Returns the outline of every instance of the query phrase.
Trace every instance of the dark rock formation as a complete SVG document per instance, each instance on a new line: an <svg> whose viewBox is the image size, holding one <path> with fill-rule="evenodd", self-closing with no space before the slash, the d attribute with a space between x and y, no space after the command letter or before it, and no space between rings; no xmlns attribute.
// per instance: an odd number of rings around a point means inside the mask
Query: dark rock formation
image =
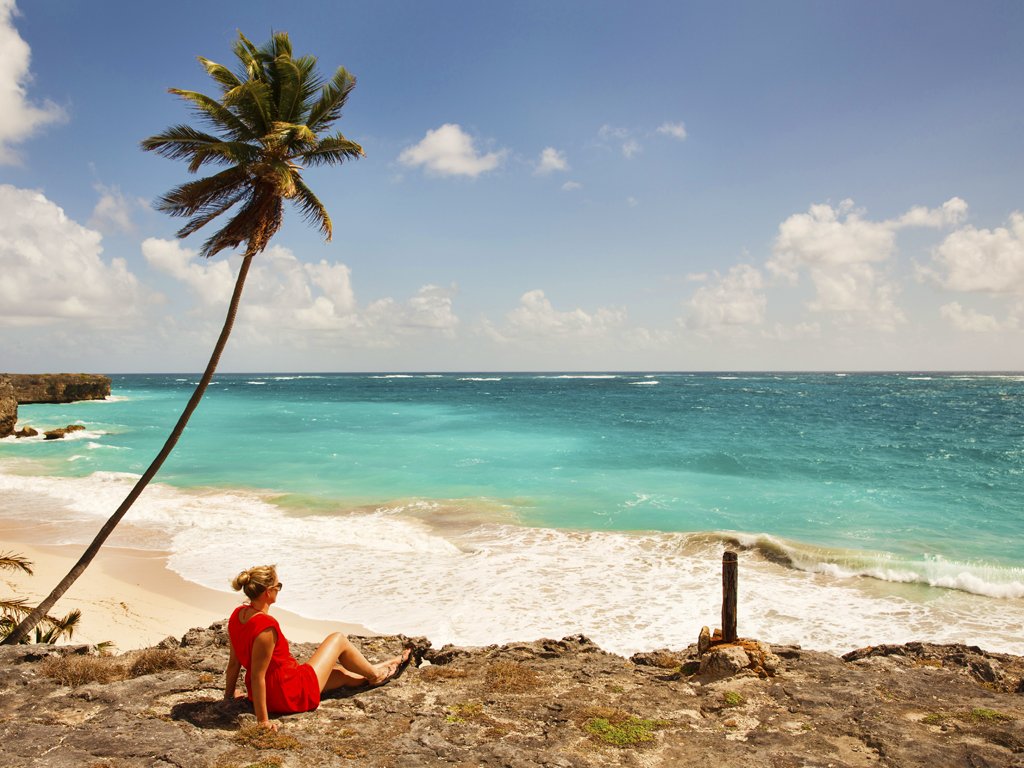
<svg viewBox="0 0 1024 768"><path fill-rule="evenodd" d="M32 437L38 436L39 432L35 429L28 426L26 426L21 429L14 432L14 434L17 438Z"/></svg>
<svg viewBox="0 0 1024 768"><path fill-rule="evenodd" d="M90 651L89 647L0 646L0 765L11 768L85 766L206 768L210 766L489 766L511 768L613 766L811 766L815 768L1024 766L1024 699L1016 692L1024 675L1024 659L969 647L919 644L862 649L844 657L777 645L767 651L779 661L772 678L751 667L713 683L687 671L699 668L697 647L635 655L634 663L605 652L584 636L480 648L430 648L424 637L411 640L419 667L410 667L401 679L374 690L349 689L327 694L317 711L275 718L281 735L253 728L252 706L246 700L220 701L228 651L224 621L206 630L192 630L179 642L170 637L160 645L175 661L161 671L132 678L65 686L50 678L54 657ZM395 655L406 637L352 638L372 660ZM107 659L79 657L97 664L152 669L129 655ZM298 644L292 649L300 659L310 656L315 646ZM744 643L737 647L753 660L761 651Z"/></svg>
<svg viewBox="0 0 1024 768"><path fill-rule="evenodd" d="M52 403L69 403L84 400L103 399L111 394L111 380L108 376L87 374L3 374L2 376L10 380L19 404Z"/></svg>
<svg viewBox="0 0 1024 768"><path fill-rule="evenodd" d="M0 438L6 437L13 433L17 420L17 409L18 403L13 385L8 378L0 376Z"/></svg>
<svg viewBox="0 0 1024 768"><path fill-rule="evenodd" d="M66 427L44 432L44 440L62 439L67 434L72 432L84 430L86 428L82 425L78 425L70 424ZM38 431L32 430L33 433L38 434Z"/></svg>

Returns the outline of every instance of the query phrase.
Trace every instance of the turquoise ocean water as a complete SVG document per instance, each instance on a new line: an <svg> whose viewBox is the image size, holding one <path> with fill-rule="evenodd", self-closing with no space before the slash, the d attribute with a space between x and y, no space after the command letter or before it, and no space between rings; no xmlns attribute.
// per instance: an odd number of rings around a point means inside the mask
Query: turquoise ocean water
<svg viewBox="0 0 1024 768"><path fill-rule="evenodd" d="M304 615L363 623L378 631L428 635L436 643L484 644L584 632L610 651L626 652L693 643L702 624L718 625L721 551L740 551L740 634L838 652L873 643L919 640L974 642L991 650L1024 653L1024 504L1024 376L1012 374L516 374L218 375L171 458L114 535L111 544L172 551L170 567L194 581L219 589L243 566L275 561L286 587L280 603ZM0 440L0 525L21 539L44 543L86 543L155 455L196 383L195 375L115 376L110 401L20 407L20 421L45 429L77 422L88 428L65 441Z"/></svg>

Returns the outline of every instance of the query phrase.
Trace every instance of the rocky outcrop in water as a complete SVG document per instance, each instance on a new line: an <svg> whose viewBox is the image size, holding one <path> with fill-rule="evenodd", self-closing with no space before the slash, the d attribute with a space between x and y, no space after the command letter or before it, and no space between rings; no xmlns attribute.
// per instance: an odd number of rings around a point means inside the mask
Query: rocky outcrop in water
<svg viewBox="0 0 1024 768"><path fill-rule="evenodd" d="M695 647L638 654L630 660L605 652L584 636L475 648L430 648L424 637L411 640L419 666L381 689L331 692L314 712L278 717L279 735L255 727L250 703L220 701L228 648L224 622L164 642L160 664L136 654L107 659L88 656L89 647L0 646L0 765L18 768L33 766L178 766L182 768L265 766L501 766L505 768L624 766L904 767L1024 766L1024 659L960 645L911 644L863 649L843 657L786 646L720 644L704 653L730 656L735 666L744 660L727 648L742 648L748 664L726 678L709 675ZM372 660L393 656L406 641L404 637L352 638ZM67 676L79 658L84 665L115 666L120 672L107 682L85 682ZM310 656L315 646L296 644L292 649L300 659Z"/></svg>
<svg viewBox="0 0 1024 768"><path fill-rule="evenodd" d="M15 395L14 387L8 378L0 375L0 438L6 437L13 433L17 420L17 410L18 402Z"/></svg>
<svg viewBox="0 0 1024 768"><path fill-rule="evenodd" d="M68 403L86 400L103 399L111 394L111 379L103 375L81 374L1 374L11 381L18 404L53 403Z"/></svg>
<svg viewBox="0 0 1024 768"><path fill-rule="evenodd" d="M76 431L80 431L86 428L82 425L69 424L65 427L47 431L44 432L44 440L62 439L68 434ZM39 433L34 430L31 431L35 432ZM31 436L27 434L24 436Z"/></svg>

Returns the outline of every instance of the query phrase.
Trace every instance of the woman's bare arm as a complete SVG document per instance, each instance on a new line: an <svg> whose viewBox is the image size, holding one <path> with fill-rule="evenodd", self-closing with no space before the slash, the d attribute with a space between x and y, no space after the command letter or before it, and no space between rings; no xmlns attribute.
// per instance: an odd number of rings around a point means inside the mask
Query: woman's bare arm
<svg viewBox="0 0 1024 768"><path fill-rule="evenodd" d="M257 635L254 640L252 649L251 682L251 689L256 718L259 724L277 731L276 723L270 721L267 707L266 684L266 675L276 643L276 631L269 627Z"/></svg>
<svg viewBox="0 0 1024 768"><path fill-rule="evenodd" d="M236 692L236 687L241 665L233 646L230 647L230 653L228 665L225 672L225 685L224 700L231 700L235 698Z"/></svg>

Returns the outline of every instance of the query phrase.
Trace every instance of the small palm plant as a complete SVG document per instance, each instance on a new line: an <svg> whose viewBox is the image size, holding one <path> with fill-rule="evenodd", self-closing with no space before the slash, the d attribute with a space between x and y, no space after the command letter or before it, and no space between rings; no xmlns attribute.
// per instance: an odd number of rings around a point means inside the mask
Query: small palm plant
<svg viewBox="0 0 1024 768"><path fill-rule="evenodd" d="M214 374L233 326L244 284L253 257L264 250L283 223L284 200L292 200L305 220L318 228L328 242L332 236L332 222L323 204L306 184L301 173L308 166L335 165L364 156L362 148L339 133L330 133L355 85L355 78L341 66L328 81L320 79L313 56L294 57L288 33L278 32L259 49L240 33L233 47L239 65L236 71L198 56L198 61L219 87L220 98L173 88L168 90L185 100L212 133L181 124L142 141L141 148L172 159L187 160L189 173L197 173L204 165L225 166L220 172L178 186L159 199L157 208L173 216L189 219L176 235L182 239L225 214L229 220L204 243L200 253L208 258L226 249L245 248L223 328L199 383L162 449L68 574L35 609L0 644L19 643L90 564L104 542L155 475L178 441Z"/></svg>
<svg viewBox="0 0 1024 768"><path fill-rule="evenodd" d="M36 625L35 632L35 643L56 643L62 636L71 639L81 618L81 611L76 609L61 619L45 614L41 621L42 627ZM13 632L19 619L31 613L33 609L26 605L26 598L0 598L0 639L6 638ZM0 569L20 571L33 576L32 561L18 554L11 552L9 553L0 553ZM27 644L27 636L20 641Z"/></svg>

